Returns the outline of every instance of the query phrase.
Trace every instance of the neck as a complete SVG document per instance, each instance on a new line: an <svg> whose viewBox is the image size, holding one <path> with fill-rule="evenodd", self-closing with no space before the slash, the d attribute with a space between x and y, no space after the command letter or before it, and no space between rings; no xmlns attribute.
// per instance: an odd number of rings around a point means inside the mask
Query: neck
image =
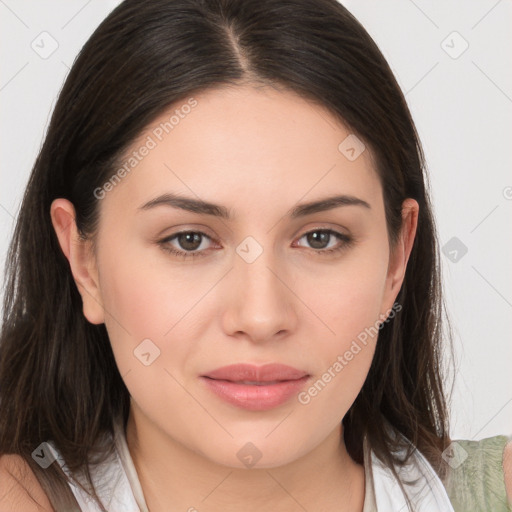
<svg viewBox="0 0 512 512"><path fill-rule="evenodd" d="M167 512L177 510L193 512L223 512L272 510L276 512L288 512L300 510L323 510L327 512L362 512L365 492L364 468L353 460L346 450L341 423L324 441L308 454L288 464L279 467L242 469L221 465L191 450L168 435L136 411L132 403L126 431L127 444L137 472L149 512Z"/></svg>

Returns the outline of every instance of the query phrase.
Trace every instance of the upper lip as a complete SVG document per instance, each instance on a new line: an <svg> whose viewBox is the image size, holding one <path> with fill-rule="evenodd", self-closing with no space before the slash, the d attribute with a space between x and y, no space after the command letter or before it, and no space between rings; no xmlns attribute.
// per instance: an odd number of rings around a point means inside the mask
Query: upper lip
<svg viewBox="0 0 512 512"><path fill-rule="evenodd" d="M218 368L202 376L218 380L225 380L235 382L240 381L263 382L297 380L307 375L308 373L287 365L274 363L261 366L250 364L234 364Z"/></svg>

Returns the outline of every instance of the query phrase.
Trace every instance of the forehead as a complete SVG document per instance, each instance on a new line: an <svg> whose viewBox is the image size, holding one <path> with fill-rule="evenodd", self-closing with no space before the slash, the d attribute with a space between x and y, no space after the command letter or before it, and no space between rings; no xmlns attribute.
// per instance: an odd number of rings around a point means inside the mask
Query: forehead
<svg viewBox="0 0 512 512"><path fill-rule="evenodd" d="M301 200L306 201L334 193L350 194L373 201L381 195L380 184L374 169L371 153L349 129L325 108L292 92L268 87L239 86L211 89L176 102L150 123L130 147L120 163L128 170L122 180L109 195L109 202L116 199L126 205L133 204L135 208L151 198L166 192L176 192L227 205L234 213L243 211L245 205L253 211L286 203L287 209Z"/></svg>

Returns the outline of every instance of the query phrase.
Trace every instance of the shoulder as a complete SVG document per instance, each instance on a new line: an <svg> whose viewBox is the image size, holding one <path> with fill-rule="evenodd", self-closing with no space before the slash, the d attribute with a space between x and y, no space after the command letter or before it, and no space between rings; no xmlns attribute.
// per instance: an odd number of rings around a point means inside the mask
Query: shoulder
<svg viewBox="0 0 512 512"><path fill-rule="evenodd" d="M27 463L20 455L12 454L5 454L0 457L0 512L53 512L52 506L34 474Z"/></svg>
<svg viewBox="0 0 512 512"><path fill-rule="evenodd" d="M504 450L503 462L503 466L505 478L505 482L508 500L510 505L512 505L512 438L507 443Z"/></svg>
<svg viewBox="0 0 512 512"><path fill-rule="evenodd" d="M511 505L507 506L507 501L511 503L512 491L512 438L502 435L498 435L477 441L471 440L454 440L450 446L449 453L447 460L450 469L444 483L456 512L466 510L512 510Z"/></svg>

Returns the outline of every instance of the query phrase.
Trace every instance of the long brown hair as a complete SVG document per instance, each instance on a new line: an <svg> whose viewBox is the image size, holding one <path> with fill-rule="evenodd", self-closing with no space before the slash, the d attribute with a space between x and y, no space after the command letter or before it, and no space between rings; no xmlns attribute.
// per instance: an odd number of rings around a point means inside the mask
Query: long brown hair
<svg viewBox="0 0 512 512"><path fill-rule="evenodd" d="M79 53L59 95L43 145L32 170L7 257L3 320L0 342L0 453L20 454L32 468L57 512L79 508L57 464L43 470L30 455L42 441L53 440L71 471L85 470L92 488L86 461L108 455L98 448L105 433L113 434L113 420L121 417L126 425L129 409L129 393L119 373L104 324L92 325L83 317L81 299L51 223L50 206L55 197L68 198L74 205L80 235L93 239L98 219L98 201L93 191L112 176L124 152L147 125L173 103L201 91L228 84L254 83L281 86L327 108L370 148L383 189L387 227L391 248L397 241L401 224L401 204L405 198L414 198L419 204L418 226L403 285L396 299L403 309L380 329L379 340L367 379L343 421L346 448L356 462L363 464L363 435L367 435L373 451L394 471L396 443L383 426L388 422L420 450L442 478L447 468L440 456L449 443L443 350L452 346L443 302L437 236L430 200L423 152L407 103L383 55L360 23L337 0L125 0L101 23Z"/></svg>

